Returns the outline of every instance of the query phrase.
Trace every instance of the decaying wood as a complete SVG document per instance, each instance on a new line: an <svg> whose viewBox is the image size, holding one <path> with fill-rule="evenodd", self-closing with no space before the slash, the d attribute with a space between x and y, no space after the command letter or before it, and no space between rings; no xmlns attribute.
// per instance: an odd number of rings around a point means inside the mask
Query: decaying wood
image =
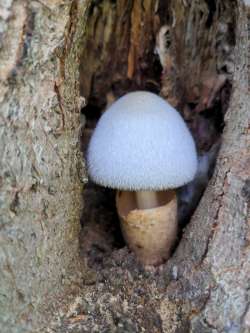
<svg viewBox="0 0 250 333"><path fill-rule="evenodd" d="M81 93L86 97L90 104L103 108L106 104L107 100L107 96L113 89L116 98L125 92L139 87L144 88L150 84L157 85L156 82L149 83L154 78L152 57L154 46L154 35L158 27L157 20L157 16L155 16L156 2L152 0L136 1L117 0L115 4L111 1L101 1L97 3L93 2L89 9L86 30L83 53L81 59Z"/></svg>
<svg viewBox="0 0 250 333"><path fill-rule="evenodd" d="M166 62L163 61L162 94L183 112L184 117L188 120L196 118L193 124L199 123L202 112L212 111L219 98L221 113L226 114L221 148L214 174L195 214L183 233L182 239L171 260L155 272L143 272L128 252L123 249L114 251L111 257L103 255L102 264L94 263L92 258L90 270L98 281L106 280L104 285L99 281L95 287L87 287L92 293L92 298L87 300L89 305L94 307L90 317L100 330L115 328L115 323L134 332L219 332L246 332L250 331L249 318L249 284L250 262L249 239L249 123L246 62L247 63L247 14L242 2L213 1L213 2L174 1L161 6L160 10L168 14L159 18L161 23L168 34L169 42L164 52ZM212 130L206 138L196 138L200 152L206 150L217 140L220 132ZM90 322L82 321L78 326L87 329L92 327ZM136 66L130 60L131 74ZM102 297L102 304L92 304ZM134 50L132 45L133 55L139 52ZM96 271L102 266L102 272ZM231 86L232 93L229 101Z"/></svg>

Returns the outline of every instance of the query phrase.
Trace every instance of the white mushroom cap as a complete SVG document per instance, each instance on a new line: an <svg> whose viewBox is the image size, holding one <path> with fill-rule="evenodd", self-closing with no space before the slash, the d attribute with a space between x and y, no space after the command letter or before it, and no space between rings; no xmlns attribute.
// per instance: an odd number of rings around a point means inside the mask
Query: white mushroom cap
<svg viewBox="0 0 250 333"><path fill-rule="evenodd" d="M178 112L163 99L153 93L142 91L137 91L125 95L112 104L100 119L94 132L89 145L87 159L89 175L95 183L111 188L136 191L143 190L161 190L179 187L189 182L194 178L197 168L197 156L194 141L184 121Z"/></svg>

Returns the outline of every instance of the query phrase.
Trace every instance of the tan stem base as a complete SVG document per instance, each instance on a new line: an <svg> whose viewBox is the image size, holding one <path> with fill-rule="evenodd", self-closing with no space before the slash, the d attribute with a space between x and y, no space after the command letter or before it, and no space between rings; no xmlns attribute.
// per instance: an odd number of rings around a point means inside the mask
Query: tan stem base
<svg viewBox="0 0 250 333"><path fill-rule="evenodd" d="M135 192L121 191L117 193L116 200L117 210L120 218L122 231L124 237L131 250L134 251L140 261L145 265L159 265L168 259L176 239L177 229L177 199L174 191L157 192L159 207L148 209L137 209L136 195Z"/></svg>

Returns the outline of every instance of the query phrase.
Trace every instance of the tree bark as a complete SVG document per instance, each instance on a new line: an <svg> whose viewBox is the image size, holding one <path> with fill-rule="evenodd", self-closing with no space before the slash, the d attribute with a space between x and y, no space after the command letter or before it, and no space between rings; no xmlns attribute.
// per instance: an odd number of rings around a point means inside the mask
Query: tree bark
<svg viewBox="0 0 250 333"><path fill-rule="evenodd" d="M233 83L233 91L226 117L226 125L223 135L223 142L213 177L190 223L174 256L168 266L168 270L174 269L177 274L176 280L169 284L161 307L163 316L163 323L166 332L177 332L173 327L183 327L183 323L188 323L190 332L249 332L250 328L249 287L250 265L249 236L249 178L250 174L249 163L249 146L250 142L249 131L249 73L246 69L249 55L246 45L249 45L249 37L247 27L247 12L245 7L238 1L235 59L235 67ZM172 318L181 318L176 320Z"/></svg>
<svg viewBox="0 0 250 333"><path fill-rule="evenodd" d="M84 32L84 15L87 5L86 1L24 1L15 0L0 2L0 28L1 32L0 61L0 329L2 333L34 331L38 324L47 323L53 312L49 306L58 306L59 298L71 289L72 281L80 278L78 249L79 222L81 206L81 191L85 176L79 148L79 111L82 103L79 94L79 54L81 50L81 39Z"/></svg>
<svg viewBox="0 0 250 333"><path fill-rule="evenodd" d="M248 91L249 75L247 71L248 49L247 11L242 1L159 1L161 11L166 14L165 21L155 17L155 4L153 0L137 1L117 1L117 8L112 1L64 1L40 0L28 2L15 0L4 3L0 8L1 45L0 50L0 157L0 328L1 332L33 332L40 326L42 332L126 332L207 333L214 332L245 333L250 331L249 291L250 287L249 178L249 100ZM84 244L90 243L90 235L96 239L95 248L101 248L101 254L91 265L89 253L91 245L83 256L86 264L82 265L78 253L78 243L82 185L86 179L78 142L80 126L79 113L84 101L79 92L98 108L105 106L109 92L116 85L122 83L122 93L126 89L147 89L149 80L158 91L152 58L155 35L160 26L171 23L170 33L174 41L166 55L166 66L161 93L185 114L185 105L197 104L196 112L202 111L207 93L207 82L214 82L225 69L235 68L231 73L232 93L226 115L221 147L214 174L191 221L186 228L179 244L171 259L157 270L145 271L126 248L104 250L110 230L100 233L100 224L90 225L96 219L105 225L105 217L99 215L101 207L93 208L96 192L90 197L93 202L85 202L91 209L83 216L91 223L84 229ZM233 42L229 44L228 58L217 50L218 30L228 37L231 32L236 44L231 62ZM224 34L223 29L232 25L236 28ZM47 324L52 316L55 322Z"/></svg>

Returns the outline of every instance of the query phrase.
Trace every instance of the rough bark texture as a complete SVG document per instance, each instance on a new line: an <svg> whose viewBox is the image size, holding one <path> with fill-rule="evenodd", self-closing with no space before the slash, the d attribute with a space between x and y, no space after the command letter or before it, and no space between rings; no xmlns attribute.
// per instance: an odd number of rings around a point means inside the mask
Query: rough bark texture
<svg viewBox="0 0 250 333"><path fill-rule="evenodd" d="M1 193L0 258L0 332L34 332L39 321L40 325L53 314L55 322L45 325L48 332L124 332L209 333L213 332L246 333L250 331L249 292L250 288L249 179L249 115L246 108L249 104L247 62L247 12L241 1L218 0L214 1L159 1L158 12L155 6L158 1L91 1L86 13L87 1L25 1L5 1L0 11L2 40L0 52L1 63L0 116L1 161L0 178ZM109 99L110 89L116 97L128 90L149 87L155 91L160 91L159 76L153 52L157 29L163 24L169 26L170 44L167 44L163 65L162 94L178 106L187 120L205 110L212 108L217 97L227 105L225 90L211 88L224 78L233 85L229 108L226 115L221 149L213 177L173 256L165 265L148 271L141 267L132 254L118 242L114 232L113 193L89 186L84 195L87 208L83 215L82 247L83 263L79 268L78 243L81 181L84 181L78 147L79 111L81 104L78 88L80 82L82 94L97 108L103 107ZM207 150L220 133L212 131L203 144L196 138L200 150ZM88 116L94 108L86 109L88 126ZM81 57L81 76L77 74ZM66 302L72 286L71 301ZM50 314L48 305L54 305ZM233 59L231 50L235 47Z"/></svg>
<svg viewBox="0 0 250 333"><path fill-rule="evenodd" d="M226 116L226 125L223 135L223 142L214 175L190 224L185 231L183 238L169 266L177 270L177 281L170 283L167 288L164 304L174 310L173 315L178 315L177 301L182 304L182 314L189 322L191 330L197 332L246 332L250 331L249 318L249 285L250 263L249 237L249 115L248 74L245 67L247 62L247 51L245 47L248 43L247 18L245 10L240 5L238 8L236 38L237 43L235 51L235 66L232 95L229 109ZM169 322L169 314L167 314L164 321L168 332L174 332ZM176 325L183 326L174 321Z"/></svg>
<svg viewBox="0 0 250 333"><path fill-rule="evenodd" d="M79 274L78 240L81 203L81 191L84 175L78 141L79 119L80 108L78 58L81 51L81 40L84 30L84 14L86 7L86 1L26 1L1 1L0 9L0 185L0 333L35 331L36 323L46 323L53 312L48 311L49 306L60 302L59 295L65 295Z"/></svg>

